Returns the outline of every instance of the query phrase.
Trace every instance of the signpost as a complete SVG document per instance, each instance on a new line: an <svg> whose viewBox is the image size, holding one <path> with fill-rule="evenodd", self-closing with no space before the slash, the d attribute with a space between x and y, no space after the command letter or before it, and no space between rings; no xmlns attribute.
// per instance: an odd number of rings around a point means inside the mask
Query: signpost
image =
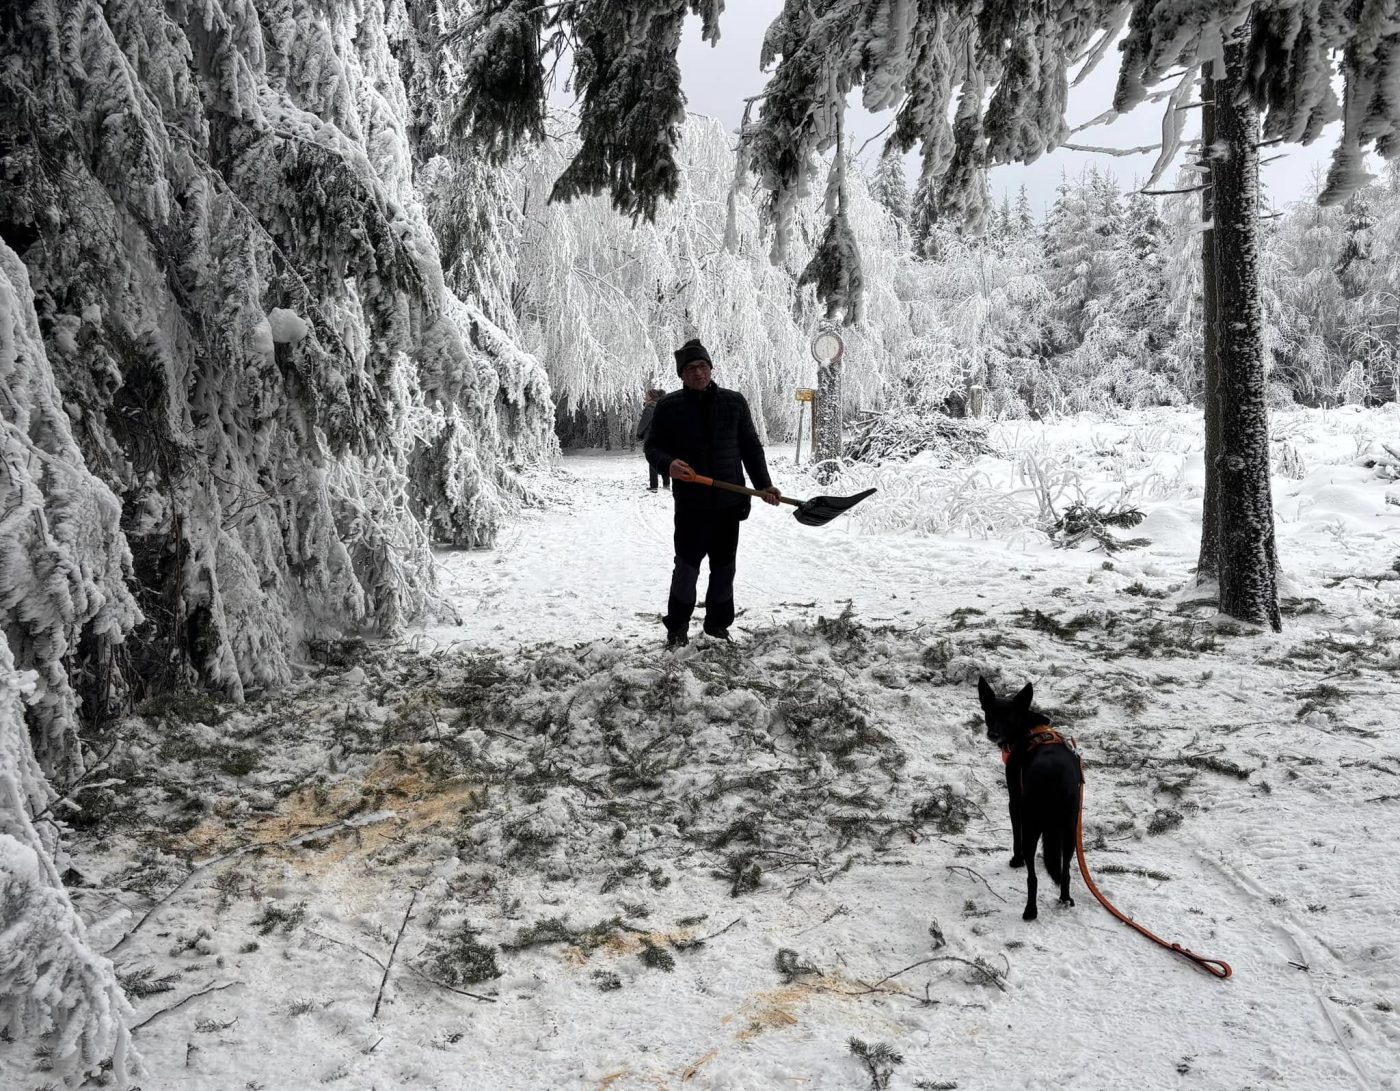
<svg viewBox="0 0 1400 1091"><path fill-rule="evenodd" d="M839 360L844 353L844 343L836 330L828 328L818 330L812 340L811 347L812 354L820 366L826 366Z"/></svg>
<svg viewBox="0 0 1400 1091"><path fill-rule="evenodd" d="M813 446L815 444L815 400L816 390L809 388L798 388L795 393L796 400L799 404L806 403L810 406L812 421ZM794 458L795 464L800 464L800 457L804 411L799 409L796 450Z"/></svg>

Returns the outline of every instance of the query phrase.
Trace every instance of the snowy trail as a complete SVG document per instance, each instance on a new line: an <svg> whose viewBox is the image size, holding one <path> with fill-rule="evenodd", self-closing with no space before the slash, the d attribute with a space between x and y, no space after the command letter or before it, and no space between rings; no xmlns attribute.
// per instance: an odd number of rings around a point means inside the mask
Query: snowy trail
<svg viewBox="0 0 1400 1091"><path fill-rule="evenodd" d="M440 553L442 586L463 611L464 625L426 629L427 634L441 641L578 640L618 637L662 640L660 624L672 562L672 499L666 491L647 492L645 465L638 452L588 452L566 456L562 464L572 499L565 508L528 511L495 550ZM742 528L736 580L737 630L819 613L838 613L847 599L864 619L918 625L985 596L978 586L1011 578L1041 578L1050 566L1042 559L989 541L913 537L864 532L846 516L818 529L798 524L788 507L774 510L757 501ZM793 471L791 450L770 450L770 469L785 494L804 498L818 491L845 492L839 484L823 489ZM707 569L702 569L698 594L703 597ZM691 634L699 631L699 610Z"/></svg>

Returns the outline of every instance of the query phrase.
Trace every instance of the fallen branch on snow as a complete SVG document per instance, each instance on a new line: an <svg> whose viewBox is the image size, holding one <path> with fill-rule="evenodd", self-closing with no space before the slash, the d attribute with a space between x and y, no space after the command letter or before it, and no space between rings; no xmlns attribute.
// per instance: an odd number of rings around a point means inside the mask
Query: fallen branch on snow
<svg viewBox="0 0 1400 1091"><path fill-rule="evenodd" d="M194 999L212 992L222 990L245 982L234 980L221 985L211 985L201 990L191 994L174 1003L152 1014L146 1018L130 1027L130 1031L134 1032Z"/></svg>

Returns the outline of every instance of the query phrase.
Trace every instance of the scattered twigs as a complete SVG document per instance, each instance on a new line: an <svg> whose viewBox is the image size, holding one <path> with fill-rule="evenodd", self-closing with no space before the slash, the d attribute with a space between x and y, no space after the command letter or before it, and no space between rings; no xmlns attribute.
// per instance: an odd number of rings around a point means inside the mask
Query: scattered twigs
<svg viewBox="0 0 1400 1091"><path fill-rule="evenodd" d="M945 865L945 869L949 871L959 872L963 872L981 881L987 888L990 893L1004 903L1006 899L996 892L990 885L985 878L971 868L964 865Z"/></svg>
<svg viewBox="0 0 1400 1091"><path fill-rule="evenodd" d="M243 984L243 982L235 980L219 985L212 984L201 990L191 994L172 1004L155 1012L139 1022L131 1026L130 1030L134 1032L154 1021L154 1020L179 1008L191 1000L209 993L226 989L235 985Z"/></svg>
<svg viewBox="0 0 1400 1091"><path fill-rule="evenodd" d="M921 960L885 976L865 988L864 992L849 994L856 995L879 991L881 986L911 970L928 964L942 962L956 962L966 966L973 970L979 984L994 984L1000 991L1005 992L1005 978L1009 970L1009 964L1005 973L998 971L983 960L970 960L954 955L938 955Z"/></svg>
<svg viewBox="0 0 1400 1091"><path fill-rule="evenodd" d="M727 932L741 922L744 918L738 917L723 928L709 935L688 940L671 940L671 946L677 950L685 951L697 948Z"/></svg>
<svg viewBox="0 0 1400 1091"><path fill-rule="evenodd" d="M528 741L516 735L500 729L483 725L479 725L481 730L487 733L497 735L511 740L524 745L528 745Z"/></svg>
<svg viewBox="0 0 1400 1091"><path fill-rule="evenodd" d="M414 973L425 981L435 986L479 1001L493 1003L499 1002L495 998L478 994L449 985L432 977L411 962L404 963ZM356 944L312 930L308 930L309 934L330 943L349 948L363 955L385 971L386 977L389 967L385 961ZM384 983L381 981L381 994Z"/></svg>
<svg viewBox="0 0 1400 1091"><path fill-rule="evenodd" d="M798 931L795 935L801 935L816 929L824 925L839 916L849 914L849 908L844 904L840 904L818 923Z"/></svg>
<svg viewBox="0 0 1400 1091"><path fill-rule="evenodd" d="M450 985L433 978L410 962L406 964L410 970L425 981L442 989L483 1002L494 1003L499 1002L496 998L475 993ZM378 1004L376 1002L376 1012Z"/></svg>
<svg viewBox="0 0 1400 1091"><path fill-rule="evenodd" d="M421 888L417 888L413 892L396 936L387 961L384 965L384 969L371 1016L372 1020L377 1018L388 977L391 971L398 947L411 917L414 906Z"/></svg>
<svg viewBox="0 0 1400 1091"><path fill-rule="evenodd" d="M335 938L307 928L308 934L327 942L352 949L363 955L372 961L382 969L386 968L384 962L376 955L353 943Z"/></svg>
<svg viewBox="0 0 1400 1091"><path fill-rule="evenodd" d="M725 933L740 923L743 917L736 918L723 928L716 932L702 938L699 942L707 942Z"/></svg>
<svg viewBox="0 0 1400 1091"><path fill-rule="evenodd" d="M813 857L807 857L799 854L777 849L756 849L749 852L750 856L775 856L790 859L793 865L803 865L813 867L819 874L821 870L821 861Z"/></svg>

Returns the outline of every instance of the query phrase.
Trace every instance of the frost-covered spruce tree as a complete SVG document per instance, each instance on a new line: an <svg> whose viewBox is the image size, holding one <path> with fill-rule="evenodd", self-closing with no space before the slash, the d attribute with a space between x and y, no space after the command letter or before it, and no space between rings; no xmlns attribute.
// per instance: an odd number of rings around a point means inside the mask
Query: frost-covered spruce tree
<svg viewBox="0 0 1400 1091"><path fill-rule="evenodd" d="M1362 296L1369 286L1371 268L1374 258L1371 237L1375 224L1372 187L1367 186L1357 191L1349 197L1344 207L1345 218L1344 239L1333 270L1343 292L1343 298L1350 301Z"/></svg>
<svg viewBox="0 0 1400 1091"><path fill-rule="evenodd" d="M126 585L133 562L120 526L121 512L117 498L85 465L57 387L41 333L28 274L15 252L0 240L0 452L5 467L0 492L0 626L19 669L35 673L35 688L26 713L38 754L46 773L67 784L85 770L78 730L80 702L87 698L90 716L106 716L120 694L119 647L140 616ZM42 796L29 793L28 802L38 804ZM63 329L55 340L74 336Z"/></svg>
<svg viewBox="0 0 1400 1091"><path fill-rule="evenodd" d="M132 561L120 528L119 502L84 464L54 382L24 265L6 242L0 241L0 456L5 468L0 478L0 1027L26 1048L46 1044L59 1076L77 1076L109 1061L123 1082L133 1057L125 1024L129 1011L108 961L90 950L83 925L59 880L58 800L44 769L65 785L74 781L85 768L78 728L79 688L97 705L113 698L119 675L112 662L138 614L124 583Z"/></svg>
<svg viewBox="0 0 1400 1091"><path fill-rule="evenodd" d="M869 183L870 193L889 213L902 235L907 236L910 226L911 210L909 189L902 157L888 149L880 158Z"/></svg>
<svg viewBox="0 0 1400 1091"><path fill-rule="evenodd" d="M982 388L988 413L1021 418L1032 412L1065 407L1065 392L1052 365L1058 334L1040 241L1035 233L995 244L984 237L963 235L940 225L933 228L928 241L937 258L916 262L910 274L909 311L918 368L911 367L904 380L905 402L933 412L950 396L965 403L973 387Z"/></svg>
<svg viewBox="0 0 1400 1091"><path fill-rule="evenodd" d="M1023 185L1019 187L1016 200L1013 207L1013 227L1022 237L1031 234L1035 229L1036 223L1025 186Z"/></svg>
<svg viewBox="0 0 1400 1091"><path fill-rule="evenodd" d="M910 226L913 248L918 255L931 259L939 257L939 222L937 194L936 189L927 178L921 178L915 188L910 200Z"/></svg>
<svg viewBox="0 0 1400 1091"><path fill-rule="evenodd" d="M1066 324L1080 339L1065 355L1062 366L1071 407L1082 411L1107 404L1126 406L1180 404L1190 397L1193 368L1183 370L1168 351L1176 339L1169 281L1166 227L1153 198L1136 192L1121 209L1116 208L1118 195L1111 179L1099 178L1095 203L1102 211L1086 233L1094 241L1091 254L1071 245L1079 274L1065 279L1063 263L1058 266L1056 283L1072 288L1070 295L1059 300L1063 314L1067 304L1077 308L1073 317L1066 317ZM1053 242L1047 243L1047 262L1055 269L1059 256Z"/></svg>
<svg viewBox="0 0 1400 1091"><path fill-rule="evenodd" d="M120 0L7 7L0 132L12 165L0 181L5 236L28 268L54 374L86 462L120 498L144 622L132 640L127 672L149 687L196 681L231 696L286 680L298 642L366 626L388 632L437 607L428 545L433 538L468 543L490 541L524 468L552 450L544 373L475 307L450 292L418 191L412 142L424 118L405 92L404 72L424 68L422 38L399 3L293 0L260 8L253 0Z"/></svg>
<svg viewBox="0 0 1400 1091"><path fill-rule="evenodd" d="M1117 184L1114 179L1092 167L1076 180L1062 179L1046 225L1044 239L1048 287L1054 297L1056 313L1065 339L1060 348L1068 353L1084 341L1089 318L1085 315L1092 302L1108 298L1123 248L1124 221Z"/></svg>
<svg viewBox="0 0 1400 1091"><path fill-rule="evenodd" d="M1357 232L1357 252L1365 251L1366 261L1353 260L1342 271L1352 282L1342 287L1348 294L1340 357L1361 368L1364 389L1351 388L1337 392L1341 397L1400 400L1400 299L1400 164L1393 162L1386 167L1385 176L1365 193L1370 225Z"/></svg>
<svg viewBox="0 0 1400 1091"><path fill-rule="evenodd" d="M1345 206L1321 207L1308 200L1288 208L1265 227L1261 249L1261 272L1272 364L1269 380L1272 399L1287 397L1311 405L1395 397L1398 345L1394 332L1400 319L1400 209L1399 174L1391 165L1385 177L1357 192Z"/></svg>
<svg viewBox="0 0 1400 1091"><path fill-rule="evenodd" d="M1310 405L1394 396L1396 368L1395 326L1400 312L1396 290L1400 285L1400 260L1394 247L1400 236L1400 201L1390 168L1386 179L1358 191L1343 207L1320 208L1311 202L1288 208L1265 235L1263 279L1266 303L1272 293L1281 322L1276 333L1271 386L1285 388L1291 397Z"/></svg>

